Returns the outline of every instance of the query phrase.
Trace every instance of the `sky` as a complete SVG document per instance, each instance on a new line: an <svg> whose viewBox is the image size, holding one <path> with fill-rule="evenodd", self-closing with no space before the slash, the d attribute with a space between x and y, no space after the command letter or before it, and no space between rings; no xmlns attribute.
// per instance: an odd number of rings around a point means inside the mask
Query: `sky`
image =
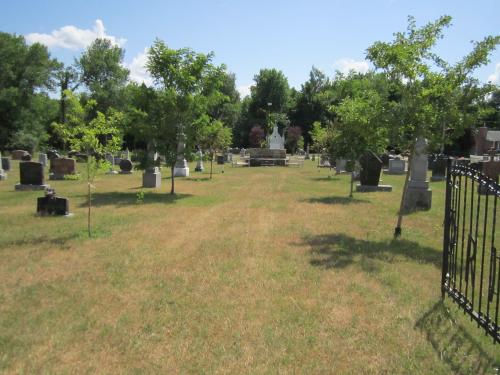
<svg viewBox="0 0 500 375"><path fill-rule="evenodd" d="M136 81L150 83L150 78L144 67L147 50L157 38L164 40L170 48L188 47L198 52L214 52L216 64L224 63L236 76L236 83L241 95L248 94L255 75L263 68L275 68L283 71L290 85L298 89L307 79L313 65L332 78L337 70L346 72L352 69L363 72L372 67L365 59L366 49L376 41L393 41L393 33L406 30L408 15L414 16L419 27L444 15L453 16L452 26L446 30L444 38L438 41L435 51L450 63L456 62L472 50L472 41L482 40L486 35L500 35L500 0L351 0L310 0L306 1L290 0L185 0L181 1L155 0L114 0L56 1L0 0L0 31L24 35L28 43L40 42L47 45L52 56L70 65L96 37L105 37L125 49L124 65L131 71L130 78ZM500 84L500 48L491 54L491 62L475 72L479 81Z"/></svg>

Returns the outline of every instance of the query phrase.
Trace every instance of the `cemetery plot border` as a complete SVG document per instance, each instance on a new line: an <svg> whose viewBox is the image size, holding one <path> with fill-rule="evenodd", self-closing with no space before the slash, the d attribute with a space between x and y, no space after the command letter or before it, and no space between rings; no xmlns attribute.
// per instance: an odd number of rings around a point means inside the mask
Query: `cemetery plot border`
<svg viewBox="0 0 500 375"><path fill-rule="evenodd" d="M447 169L444 234L443 243L443 256L441 289L443 298L447 295L489 335L493 338L495 343L500 343L499 319L500 301L500 255L495 244L497 221L497 207L500 194L500 187L496 182L477 170L466 165L454 164L449 159Z"/></svg>

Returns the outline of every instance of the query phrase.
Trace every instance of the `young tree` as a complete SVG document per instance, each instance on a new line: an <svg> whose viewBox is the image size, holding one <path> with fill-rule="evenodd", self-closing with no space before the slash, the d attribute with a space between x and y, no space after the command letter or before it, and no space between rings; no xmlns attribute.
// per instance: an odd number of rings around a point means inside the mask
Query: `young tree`
<svg viewBox="0 0 500 375"><path fill-rule="evenodd" d="M65 123L54 124L57 132L73 149L86 154L87 199L88 209L87 222L88 236L91 237L91 189L98 171L106 169L109 165L103 156L107 153L112 153L120 150L121 143L120 130L124 120L121 112L111 110L108 116L98 111L96 117L88 121L87 116L94 111L95 102L91 100L83 108L77 97L73 95L70 91L66 91L69 106L68 111L69 120Z"/></svg>
<svg viewBox="0 0 500 375"><path fill-rule="evenodd" d="M158 146L165 155L167 163L171 168L172 174L172 185L171 194L174 194L174 169L177 156L177 147L179 139L183 134L180 130L186 131L187 149L192 148L199 131L193 124L197 118L206 113L208 98L213 92L220 90L220 71L224 67L216 67L210 63L214 55L197 53L188 48L176 49L171 49L162 41L157 39L149 50L147 67L155 81L161 88L159 95L162 105L157 111L155 130Z"/></svg>
<svg viewBox="0 0 500 375"><path fill-rule="evenodd" d="M253 147L260 148L265 138L265 134L263 129L259 126L254 126L250 131L249 138L250 146Z"/></svg>
<svg viewBox="0 0 500 375"><path fill-rule="evenodd" d="M297 150L299 148L303 147L303 143L304 143L302 135L302 130L300 127L296 126L292 126L288 128L286 135L286 144L291 153L294 154Z"/></svg>
<svg viewBox="0 0 500 375"><path fill-rule="evenodd" d="M413 17L409 17L407 32L396 32L394 42L375 42L367 51L367 57L376 68L385 72L394 86L398 88L399 99L393 103L393 134L397 134L400 142L409 146L413 153L415 139L419 136L429 139L431 145L442 144L461 134L471 121L471 117L464 109L464 105L477 99L477 95L485 95L477 89L477 84L470 74L478 67L487 63L489 54L500 42L500 36L489 36L474 45L473 51L452 67L434 54L432 50L438 39L442 38L444 29L451 24L451 16L443 16L435 21L418 28ZM402 211L411 165L412 156L411 154L402 197L395 236L401 235Z"/></svg>
<svg viewBox="0 0 500 375"><path fill-rule="evenodd" d="M209 150L210 158L210 179L212 179L213 167L213 163L214 157L217 151L221 151L226 149L230 146L232 137L232 133L230 128L224 126L223 122L216 120L210 122L209 116L205 116L200 120L206 123L202 128L201 142L202 148Z"/></svg>

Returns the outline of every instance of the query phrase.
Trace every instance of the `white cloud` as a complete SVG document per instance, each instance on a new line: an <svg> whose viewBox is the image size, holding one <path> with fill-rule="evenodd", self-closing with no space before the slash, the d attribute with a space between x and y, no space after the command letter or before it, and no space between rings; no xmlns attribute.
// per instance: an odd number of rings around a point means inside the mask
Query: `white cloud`
<svg viewBox="0 0 500 375"><path fill-rule="evenodd" d="M34 43L38 42L45 45L50 48L61 48L74 50L83 49L90 45L96 38L108 39L115 45L121 46L126 43L126 39L120 38L106 34L106 30L102 20L98 19L97 18L92 29L81 29L71 25L64 26L57 30L52 31L50 34L32 33L25 36L28 43Z"/></svg>
<svg viewBox="0 0 500 375"><path fill-rule="evenodd" d="M495 72L488 77L488 81L495 84L500 84L500 63L497 63L495 68Z"/></svg>
<svg viewBox="0 0 500 375"><path fill-rule="evenodd" d="M246 96L250 95L251 91L250 89L252 85L240 85L242 86L238 86L237 89L240 94L240 97L243 98Z"/></svg>
<svg viewBox="0 0 500 375"><path fill-rule="evenodd" d="M341 58L343 59L336 60L334 63L334 67L342 73L344 74L348 74L351 70L356 71L354 72L364 73L368 72L369 68L368 62L366 61L357 61L353 59L349 58Z"/></svg>
<svg viewBox="0 0 500 375"><path fill-rule="evenodd" d="M143 52L140 53L135 56L130 64L125 64L125 67L130 70L129 79L138 83L144 83L148 86L153 86L153 80L146 68L147 58L147 52L148 48L145 48Z"/></svg>

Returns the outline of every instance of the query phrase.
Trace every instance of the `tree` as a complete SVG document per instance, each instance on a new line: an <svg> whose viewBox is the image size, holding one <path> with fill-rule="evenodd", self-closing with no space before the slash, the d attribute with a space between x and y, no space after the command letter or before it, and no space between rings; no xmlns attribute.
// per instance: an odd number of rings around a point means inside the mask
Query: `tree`
<svg viewBox="0 0 500 375"><path fill-rule="evenodd" d="M477 87L477 82L470 75L478 67L487 63L489 54L500 42L500 36L489 36L474 45L473 51L452 67L431 51L438 39L442 38L444 28L449 27L451 20L451 16L444 16L417 29L414 18L409 17L407 31L395 33L394 42L376 42L367 49L367 57L376 68L385 72L394 86L398 88L399 100L394 102L392 107L394 123L393 134L397 134L400 142L409 146L413 153L414 140L419 136L428 138L432 146L445 143L462 133L474 118L467 111L469 104L485 93ZM411 165L412 156L410 156L409 167L405 182L395 235L401 235L402 211Z"/></svg>
<svg viewBox="0 0 500 375"><path fill-rule="evenodd" d="M91 191L96 175L99 170L103 170L109 167L109 163L105 160L104 154L119 151L121 145L120 128L123 122L123 113L111 110L108 116L98 111L96 117L89 121L86 120L93 111L96 103L93 101L88 102L85 107L82 107L77 97L68 90L66 94L69 106L68 111L69 122L63 123L53 124L59 135L75 150L86 154L87 198L88 211L87 222L88 236L91 237Z"/></svg>
<svg viewBox="0 0 500 375"><path fill-rule="evenodd" d="M27 45L23 36L0 32L0 148L6 148L10 143L19 144L20 139L32 139L28 143L35 147L47 137L46 127L52 119L47 123L39 115L50 112L40 107L46 104L51 105L50 100L45 100L46 92L54 87L53 74L58 65L57 61L51 58L47 48L39 43L35 43L30 46ZM12 138L16 132L15 139Z"/></svg>
<svg viewBox="0 0 500 375"><path fill-rule="evenodd" d="M200 121L206 122L202 128L201 144L203 148L209 150L210 158L210 179L212 179L213 165L213 160L216 152L221 151L226 149L230 146L232 137L232 133L230 128L224 126L223 122L216 120L211 122L209 116L204 116Z"/></svg>
<svg viewBox="0 0 500 375"><path fill-rule="evenodd" d="M260 148L265 138L265 134L263 129L259 126L254 126L250 131L249 138L249 142L251 147L253 147Z"/></svg>
<svg viewBox="0 0 500 375"><path fill-rule="evenodd" d="M123 65L124 50L118 46L113 44L109 39L95 39L88 48L84 51L79 59L75 63L80 75L82 81L90 92L91 98L97 102L95 110L105 113L108 109L112 107L120 109L123 102L122 97L124 87L128 78L129 72Z"/></svg>
<svg viewBox="0 0 500 375"><path fill-rule="evenodd" d="M211 95L216 95L221 86L220 73L225 67L217 67L211 64L213 54L196 53L189 48L171 49L162 41L157 39L149 50L147 67L155 81L161 88L160 98L162 106L157 109L155 132L158 146L165 155L172 172L172 181L171 194L175 194L174 185L174 169L177 156L177 142L182 134L179 130L184 129L186 133L187 148L191 150L200 132L196 125L195 120L207 112L207 104Z"/></svg>
<svg viewBox="0 0 500 375"><path fill-rule="evenodd" d="M304 143L302 135L302 130L300 127L296 126L292 126L288 128L286 138L286 144L291 153L294 154L297 150L299 148L303 147L303 143Z"/></svg>

